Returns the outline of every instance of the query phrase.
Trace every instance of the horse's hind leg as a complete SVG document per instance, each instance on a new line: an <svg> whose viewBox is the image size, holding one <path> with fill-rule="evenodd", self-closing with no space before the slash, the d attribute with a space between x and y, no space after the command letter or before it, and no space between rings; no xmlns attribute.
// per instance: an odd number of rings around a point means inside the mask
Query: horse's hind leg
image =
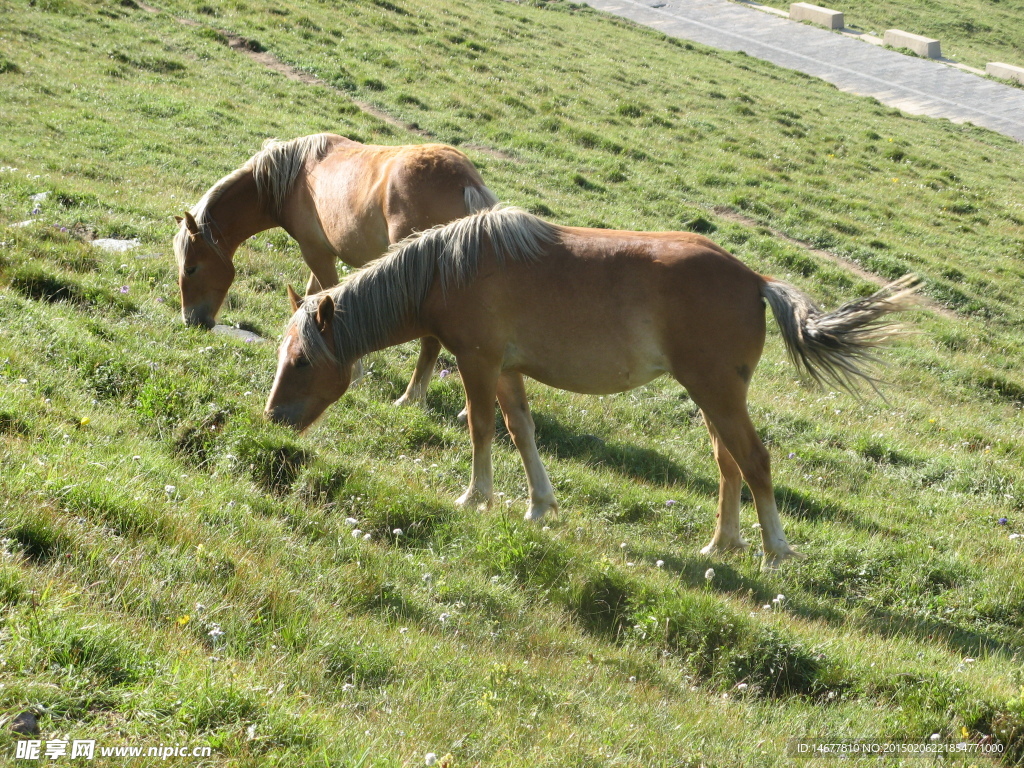
<svg viewBox="0 0 1024 768"><path fill-rule="evenodd" d="M735 460L724 445L709 417L705 414L704 419L711 438L714 454L720 470L719 499L715 530L711 542L700 551L704 554L708 555L725 551L744 551L749 545L742 537L740 531L741 471Z"/></svg>
<svg viewBox="0 0 1024 768"><path fill-rule="evenodd" d="M716 376L709 375L697 381L683 381L689 392L704 414L718 440L735 462L752 493L760 525L766 567L775 567L788 557L798 556L786 539L775 500L770 467L770 456L757 434L749 418L746 401L746 384L738 378L731 382L728 373ZM732 486L727 482L726 469L720 462L723 478L721 485L722 496L719 505L720 514L728 513L731 520L733 513L733 496L725 497L724 491L732 492ZM738 529L738 511L735 516Z"/></svg>
<svg viewBox="0 0 1024 768"><path fill-rule="evenodd" d="M740 468L743 477L752 492L760 526L766 567L776 567L785 559L797 554L790 546L785 536L775 499L771 475L769 453L759 438L749 418L745 401L735 408L724 410L705 410L725 446Z"/></svg>
<svg viewBox="0 0 1024 768"><path fill-rule="evenodd" d="M421 348L414 372L405 392L394 404L401 406L424 403L431 376L441 349L441 344L439 340L433 337L424 337L421 341Z"/></svg>
<svg viewBox="0 0 1024 768"><path fill-rule="evenodd" d="M521 456L526 474L530 493L530 507L525 516L525 520L537 522L541 520L547 511L557 511L557 504L548 475L537 450L535 439L535 425L528 405L523 378L520 373L503 373L498 383L497 396L508 431Z"/></svg>

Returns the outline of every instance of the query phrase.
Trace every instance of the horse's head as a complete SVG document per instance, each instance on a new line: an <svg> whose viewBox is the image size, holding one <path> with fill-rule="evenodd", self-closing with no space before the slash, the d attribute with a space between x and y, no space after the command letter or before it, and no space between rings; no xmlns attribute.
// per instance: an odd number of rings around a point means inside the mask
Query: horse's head
<svg viewBox="0 0 1024 768"><path fill-rule="evenodd" d="M215 319L234 277L235 271L230 255L221 250L212 239L207 236L191 213L185 213L184 217L175 217L180 229L174 239L174 251L179 267L179 283L181 295L182 316L186 325L212 328L215 324Z"/></svg>
<svg viewBox="0 0 1024 768"><path fill-rule="evenodd" d="M329 294L322 294L314 313L302 317L299 313L307 313L295 291L289 285L288 293L295 316L289 324L278 352L278 368L265 411L266 418L303 430L315 421L329 406L343 395L351 383L354 363L337 360L334 335L335 305ZM316 333L324 345L317 354L308 349L316 339L303 339L303 325L312 324L305 333Z"/></svg>

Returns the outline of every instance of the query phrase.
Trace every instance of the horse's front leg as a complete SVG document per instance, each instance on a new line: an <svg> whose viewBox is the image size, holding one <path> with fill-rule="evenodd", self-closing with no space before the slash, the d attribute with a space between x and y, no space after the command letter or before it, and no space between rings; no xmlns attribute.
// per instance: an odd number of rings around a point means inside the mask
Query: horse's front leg
<svg viewBox="0 0 1024 768"><path fill-rule="evenodd" d="M468 488L456 503L462 508L490 508L493 497L493 473L491 453L495 430L494 409L499 371L498 365L475 359L465 360L460 358L458 362L467 398L468 420L473 451L472 474Z"/></svg>
<svg viewBox="0 0 1024 768"><path fill-rule="evenodd" d="M328 288L334 287L339 281L336 258L333 254L303 250L302 255L304 260L311 272L306 289L306 295L312 295Z"/></svg>
<svg viewBox="0 0 1024 768"><path fill-rule="evenodd" d="M522 375L518 373L506 372L499 379L497 393L498 399L508 431L521 456L526 474L530 495L530 506L525 516L526 521L540 522L548 511L557 511L557 503L548 475L537 450L535 439L535 425L529 408Z"/></svg>
<svg viewBox="0 0 1024 768"><path fill-rule="evenodd" d="M425 403L428 386L438 357L441 349L440 341L433 337L424 337L421 341L421 348L414 373L405 392L394 404L401 406L408 405L421 405Z"/></svg>

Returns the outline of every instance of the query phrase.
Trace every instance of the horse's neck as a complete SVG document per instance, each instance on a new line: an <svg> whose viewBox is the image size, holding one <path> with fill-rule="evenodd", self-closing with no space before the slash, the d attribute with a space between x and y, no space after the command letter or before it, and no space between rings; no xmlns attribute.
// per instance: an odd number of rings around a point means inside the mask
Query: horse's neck
<svg viewBox="0 0 1024 768"><path fill-rule="evenodd" d="M381 296L364 294L349 295L338 304L346 323L338 338L346 359L353 359L420 338L427 334L423 321L417 309L411 305L394 312L382 311Z"/></svg>
<svg viewBox="0 0 1024 768"><path fill-rule="evenodd" d="M268 212L266 202L259 199L255 181L251 173L242 173L229 187L225 188L212 204L208 207L207 218L221 247L227 255L232 255L241 243L253 235L279 225L275 218Z"/></svg>

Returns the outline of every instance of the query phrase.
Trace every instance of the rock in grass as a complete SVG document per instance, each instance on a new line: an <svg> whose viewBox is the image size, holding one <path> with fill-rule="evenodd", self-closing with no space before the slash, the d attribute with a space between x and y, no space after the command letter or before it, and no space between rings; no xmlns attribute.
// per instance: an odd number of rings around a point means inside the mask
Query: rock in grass
<svg viewBox="0 0 1024 768"><path fill-rule="evenodd" d="M131 239L102 238L91 241L91 245L108 252L118 253L127 251L137 247L141 244L139 239Z"/></svg>
<svg viewBox="0 0 1024 768"><path fill-rule="evenodd" d="M219 324L214 326L213 332L229 336L248 342L262 342L266 340L257 334L243 329L225 325Z"/></svg>
<svg viewBox="0 0 1024 768"><path fill-rule="evenodd" d="M37 716L32 711L25 711L18 715L11 721L10 728L13 733L21 735L39 735L40 729Z"/></svg>

